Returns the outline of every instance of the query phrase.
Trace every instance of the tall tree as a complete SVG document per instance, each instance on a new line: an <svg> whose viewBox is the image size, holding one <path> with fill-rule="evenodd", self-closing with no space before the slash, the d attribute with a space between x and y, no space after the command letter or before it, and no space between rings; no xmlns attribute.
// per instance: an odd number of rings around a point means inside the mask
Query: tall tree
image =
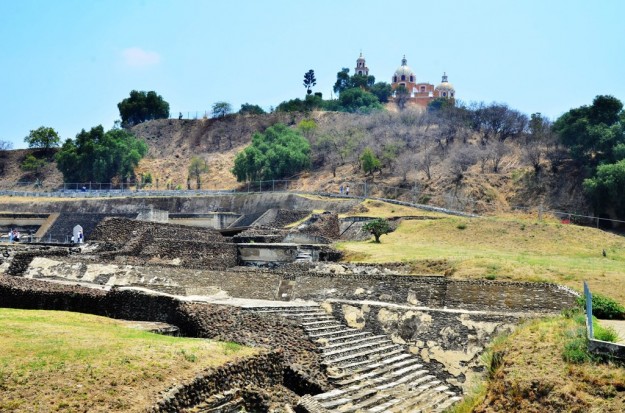
<svg viewBox="0 0 625 413"><path fill-rule="evenodd" d="M122 121L124 127L132 126L150 120L165 118L169 118L169 104L162 97L152 90L148 92L131 90L129 98L124 99L117 105L119 110Z"/></svg>
<svg viewBox="0 0 625 413"><path fill-rule="evenodd" d="M252 143L236 156L232 172L239 182L247 180L262 180L279 179L289 177L310 167L310 143L297 131L289 128L285 125L279 123L266 129L264 133L255 133L252 139Z"/></svg>
<svg viewBox="0 0 625 413"><path fill-rule="evenodd" d="M304 74L304 79L303 83L304 87L307 89L307 93L309 96L312 92L312 87L316 85L316 81L315 74L313 69L310 69L309 71Z"/></svg>
<svg viewBox="0 0 625 413"><path fill-rule="evenodd" d="M191 160L190 164L188 168L188 175L190 179L195 178L196 180L196 186L198 190L201 189L201 174L209 172L209 168L206 161L194 155Z"/></svg>
<svg viewBox="0 0 625 413"><path fill-rule="evenodd" d="M42 126L35 130L31 130L29 135L23 139L28 144L30 148L35 148L42 149L48 155L51 149L60 145L60 138L57 132L52 128Z"/></svg>
<svg viewBox="0 0 625 413"><path fill-rule="evenodd" d="M617 99L611 96L597 96L594 100L592 106L583 106L572 109L557 119L553 126L554 131L558 134L562 143L569 148L573 158L581 163L595 166L603 161L612 162L618 161L615 156L618 152L613 151L620 145L625 144L625 115L623 111L623 104Z"/></svg>
<svg viewBox="0 0 625 413"><path fill-rule="evenodd" d="M123 180L134 176L134 169L140 160L147 152L148 148L146 143L137 139L130 133L123 129L113 129L106 132L100 124L87 132L83 129L75 138L66 140L56 155L57 167L63 174L65 182L109 182L116 177Z"/></svg>
<svg viewBox="0 0 625 413"><path fill-rule="evenodd" d="M345 90L350 89L351 85L349 73L349 68L342 68L342 70L337 73L337 80L333 88L333 91L338 94L342 93Z"/></svg>
<svg viewBox="0 0 625 413"><path fill-rule="evenodd" d="M221 101L220 102L216 102L212 107L212 113L213 117L222 118L231 113L232 113L232 108L229 102Z"/></svg>
<svg viewBox="0 0 625 413"><path fill-rule="evenodd" d="M388 103L389 99L392 94L392 90L391 85L385 82L377 82L369 89L370 93L374 94L378 99L380 103Z"/></svg>

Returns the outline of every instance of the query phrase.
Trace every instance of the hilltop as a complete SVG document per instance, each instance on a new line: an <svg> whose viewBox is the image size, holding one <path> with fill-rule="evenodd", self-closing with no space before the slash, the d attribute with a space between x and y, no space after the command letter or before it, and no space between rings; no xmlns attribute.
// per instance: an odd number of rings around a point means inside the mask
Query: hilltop
<svg viewBox="0 0 625 413"><path fill-rule="evenodd" d="M230 171L235 155L249 144L253 134L279 122L294 128L304 119L314 120L314 128L303 131L312 146L312 169L291 179L297 181L288 187L311 191L337 192L340 185L350 184L354 195L364 195L364 182L367 181L367 195L410 200L485 213L508 211L513 207L553 209L570 212L589 212L584 200L577 172L570 162L561 159L557 165L545 156L534 165L527 159L528 144L516 139L480 144L480 137L463 130L449 131L446 122L414 109L401 112L386 111L365 115L332 112L290 113L275 113L260 115L231 115L221 118L188 120L166 119L143 122L130 130L149 145L149 152L136 169L137 176L149 173L154 180L148 189L187 188L187 170L191 157L198 156L208 161L210 171L202 176L203 189L230 189L243 188L244 184L238 183ZM29 150L7 151L5 172L0 177L0 187L8 189L33 187L18 182L34 182L36 177L18 168ZM371 148L383 163L379 171L367 176L362 172L359 156L365 148ZM45 190L62 186L62 176L53 163L47 165L40 174L41 185ZM500 152L497 156L497 172L493 172L494 152Z"/></svg>

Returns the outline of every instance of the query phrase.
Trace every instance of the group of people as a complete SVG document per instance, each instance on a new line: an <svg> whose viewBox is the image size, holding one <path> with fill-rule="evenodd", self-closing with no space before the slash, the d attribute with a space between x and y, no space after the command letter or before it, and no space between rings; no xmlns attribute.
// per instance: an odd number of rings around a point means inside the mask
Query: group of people
<svg viewBox="0 0 625 413"><path fill-rule="evenodd" d="M339 189L340 194L343 195L345 193L346 196L349 196L350 188L348 184L345 188L341 185Z"/></svg>
<svg viewBox="0 0 625 413"><path fill-rule="evenodd" d="M10 229L8 234L9 240L9 242L19 242L20 240L20 232L15 229Z"/></svg>

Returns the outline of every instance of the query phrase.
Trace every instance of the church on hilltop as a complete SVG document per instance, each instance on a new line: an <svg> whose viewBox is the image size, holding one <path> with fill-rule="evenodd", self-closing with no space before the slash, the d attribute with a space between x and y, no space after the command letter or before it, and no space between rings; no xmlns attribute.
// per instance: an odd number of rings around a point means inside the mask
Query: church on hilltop
<svg viewBox="0 0 625 413"><path fill-rule="evenodd" d="M393 75L391 84L394 98L396 95L395 90L401 86L405 87L408 93L408 102L425 108L432 100L439 98L450 99L455 100L455 90L452 84L448 80L448 76L444 72L441 83L437 86L426 82L417 82L417 78L415 74L407 64L407 60L404 55L401 62L401 66L399 66ZM355 74L364 75L368 75L370 71L361 52L356 64Z"/></svg>

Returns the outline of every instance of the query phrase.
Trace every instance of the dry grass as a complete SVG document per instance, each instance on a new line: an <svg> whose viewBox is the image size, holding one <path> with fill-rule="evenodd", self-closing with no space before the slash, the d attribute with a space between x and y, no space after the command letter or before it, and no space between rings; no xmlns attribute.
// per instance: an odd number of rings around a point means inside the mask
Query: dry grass
<svg viewBox="0 0 625 413"><path fill-rule="evenodd" d="M0 349L0 412L60 411L69 412L87 411L98 412L143 411L158 399L158 393L177 383L188 381L207 368L220 365L234 358L254 354L255 350L228 343L213 342L208 340L170 337L145 332L125 327L121 321L96 316L67 312L0 309Z"/></svg>
<svg viewBox="0 0 625 413"><path fill-rule="evenodd" d="M451 217L435 220L405 221L400 224L396 231L381 238L381 245L370 241L340 243L338 247L345 252L348 260L368 262L402 262L426 259L449 261L454 267L454 277L556 282L580 290L583 280L587 280L592 290L614 298L621 303L625 302L625 289L613 287L625 281L625 241L623 237L592 228L570 225L563 225L552 220L538 221L530 217L503 217L470 219ZM607 257L602 256L602 249L606 249Z"/></svg>
<svg viewBox="0 0 625 413"><path fill-rule="evenodd" d="M584 328L571 319L560 316L553 318L533 321L520 327L508 337L493 344L487 364L494 366L491 370L492 377L484 401L472 411L477 412L598 412L623 412L625 408L625 367L614 364L588 361L577 364L567 363L563 358L567 346ZM493 355L497 358L496 364L492 364Z"/></svg>

